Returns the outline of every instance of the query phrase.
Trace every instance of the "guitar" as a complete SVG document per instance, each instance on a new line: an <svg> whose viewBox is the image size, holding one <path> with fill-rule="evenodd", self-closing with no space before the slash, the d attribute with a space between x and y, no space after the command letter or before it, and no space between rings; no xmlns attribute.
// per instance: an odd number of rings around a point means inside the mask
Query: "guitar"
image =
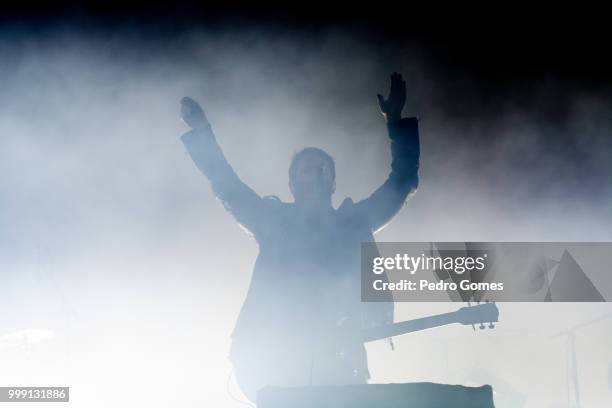
<svg viewBox="0 0 612 408"><path fill-rule="evenodd" d="M489 323L489 328L494 328L493 323L498 322L499 312L495 303L485 303L472 306L462 307L456 311L412 320L362 329L353 322L341 319L335 329L319 333L289 333L281 338L277 336L268 336L264 333L256 340L233 348L231 358L237 383L248 398L255 402L256 391L268 385L284 386L307 385L337 385L366 382L368 377L364 343L456 323L474 326L478 323L481 330L485 328L485 323Z"/></svg>
<svg viewBox="0 0 612 408"><path fill-rule="evenodd" d="M400 335L456 323L464 325L472 325L475 331L475 325L478 324L480 329L485 329L484 323L489 323L489 328L494 328L493 323L498 322L499 312L495 303L484 303L473 306L469 306L463 307L456 311L423 318L385 325L363 330L363 342L367 342L394 337Z"/></svg>

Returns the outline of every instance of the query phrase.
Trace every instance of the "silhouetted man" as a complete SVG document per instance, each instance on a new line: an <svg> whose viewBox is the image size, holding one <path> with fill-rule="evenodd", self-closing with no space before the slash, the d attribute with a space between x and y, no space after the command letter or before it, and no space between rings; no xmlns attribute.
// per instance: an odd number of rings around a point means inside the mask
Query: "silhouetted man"
<svg viewBox="0 0 612 408"><path fill-rule="evenodd" d="M335 190L335 161L321 149L309 147L296 154L289 169L289 185L295 201L287 204L274 197L261 197L241 181L226 160L216 141L210 125L200 105L189 97L182 100L182 119L193 129L181 137L194 162L210 181L215 194L238 222L252 233L260 248L247 295L234 330L231 354L237 381L246 395L253 400L258 389L265 385L349 384L366 382L369 377L365 349L358 336L361 327L393 322L393 303L361 304L360 299L360 242L373 241L373 233L379 230L400 210L409 194L416 189L418 183L419 143L417 120L413 118L402 119L401 114L406 98L406 85L400 74L391 75L391 90L387 100L378 94L380 108L387 121L392 155L391 172L386 181L369 197L356 203L347 197L336 210L332 205L331 197Z"/></svg>

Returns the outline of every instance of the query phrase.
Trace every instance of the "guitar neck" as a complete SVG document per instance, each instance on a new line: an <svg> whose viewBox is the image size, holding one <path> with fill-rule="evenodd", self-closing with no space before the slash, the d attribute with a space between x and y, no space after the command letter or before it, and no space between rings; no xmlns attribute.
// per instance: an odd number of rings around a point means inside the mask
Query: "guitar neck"
<svg viewBox="0 0 612 408"><path fill-rule="evenodd" d="M368 342L396 336L404 334L428 329L442 326L458 322L456 316L456 312L450 312L433 316L402 322L366 329L363 332L363 341Z"/></svg>

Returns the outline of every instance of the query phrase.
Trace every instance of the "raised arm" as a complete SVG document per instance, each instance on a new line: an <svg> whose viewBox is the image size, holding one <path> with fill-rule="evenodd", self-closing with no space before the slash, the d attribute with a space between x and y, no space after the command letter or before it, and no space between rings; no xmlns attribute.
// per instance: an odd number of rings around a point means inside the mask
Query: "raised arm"
<svg viewBox="0 0 612 408"><path fill-rule="evenodd" d="M356 204L356 209L360 217L366 219L374 232L383 228L398 212L402 207L410 194L417 190L418 182L418 173L420 149L417 118L401 118L401 114L406 98L406 84L401 75L394 72L391 77L391 87L389 96L386 100L379 93L378 98L381 111L387 122L387 126L391 144L391 171L387 179L372 195Z"/></svg>
<svg viewBox="0 0 612 408"><path fill-rule="evenodd" d="M189 132L180 137L191 157L201 172L209 179L214 193L222 202L224 206L235 218L239 223L254 234L258 227L258 222L261 222L263 209L265 204L263 199L244 183L240 179L227 161L217 142L214 134L204 112L198 103L190 98L186 97L181 100L181 116L184 122L192 128Z"/></svg>

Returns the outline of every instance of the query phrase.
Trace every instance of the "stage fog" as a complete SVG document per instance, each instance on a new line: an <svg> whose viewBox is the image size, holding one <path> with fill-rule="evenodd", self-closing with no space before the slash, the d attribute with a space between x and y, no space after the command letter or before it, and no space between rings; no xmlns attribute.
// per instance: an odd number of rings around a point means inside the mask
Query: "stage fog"
<svg viewBox="0 0 612 408"><path fill-rule="evenodd" d="M0 378L1 385L69 385L74 407L193 406L239 407L241 397L232 380L227 356L232 328L247 289L258 246L224 210L184 149L179 137L189 129L179 119L179 100L187 94L201 103L231 164L244 181L261 195L275 195L290 202L287 172L292 155L307 145L321 147L335 157L337 175L336 206L347 196L360 199L370 194L389 173L389 143L375 95L387 91L390 72L402 72L409 88L405 115L420 117L422 151L419 189L392 224L375 236L381 241L612 241L610 166L612 112L602 90L582 91L551 80L523 90L498 92L482 88L478 78L454 74L421 51L417 44L403 46L382 44L365 35L332 30L311 34L282 30L201 28L171 36L125 29L85 30L66 26L34 33L15 25L0 30L0 174L0 263L1 267ZM434 382L473 384L489 383L506 398L499 406L532 407L563 405L567 399L567 346L564 339L549 339L554 333L612 311L606 304L528 304L500 304L500 322L495 330L474 331L469 327L450 326L396 338L394 352L384 342L368 345L372 382ZM583 405L604 407L611 397L606 370L612 358L610 321L580 330L575 339ZM455 310L463 304L441 303L429 304L397 303L396 321ZM46 330L53 336L27 344L2 336L28 329ZM590 276L596 284L606 274Z"/></svg>

